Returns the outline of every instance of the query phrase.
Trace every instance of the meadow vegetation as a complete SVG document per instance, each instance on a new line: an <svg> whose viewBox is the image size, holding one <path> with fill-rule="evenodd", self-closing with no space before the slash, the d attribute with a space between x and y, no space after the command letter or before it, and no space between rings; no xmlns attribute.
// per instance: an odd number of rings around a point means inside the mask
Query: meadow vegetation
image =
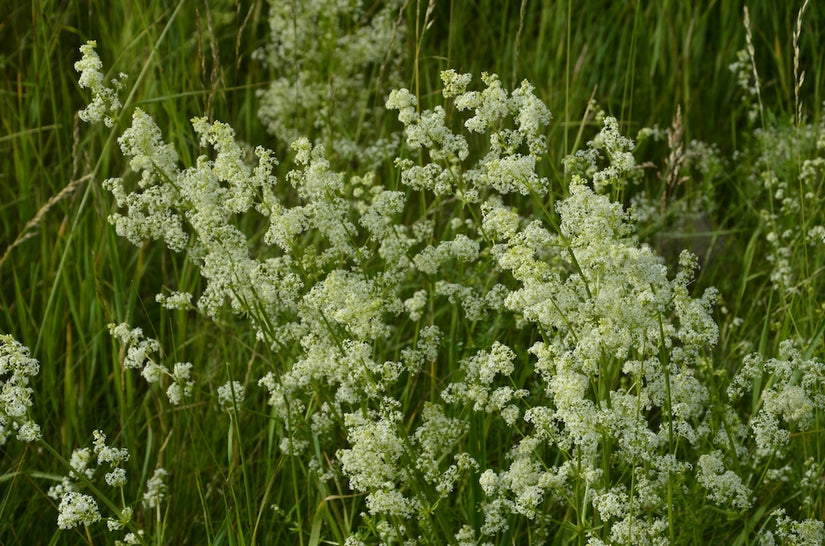
<svg viewBox="0 0 825 546"><path fill-rule="evenodd" d="M117 3L43 1L9 10L1 21L0 269L0 544L592 544L825 544L825 134L822 12L805 3L635 2L251 1Z"/></svg>

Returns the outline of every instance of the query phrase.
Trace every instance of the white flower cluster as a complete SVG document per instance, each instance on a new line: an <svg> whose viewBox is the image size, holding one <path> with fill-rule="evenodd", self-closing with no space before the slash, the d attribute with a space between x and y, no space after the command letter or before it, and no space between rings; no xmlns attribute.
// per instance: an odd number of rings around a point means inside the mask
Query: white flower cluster
<svg viewBox="0 0 825 546"><path fill-rule="evenodd" d="M126 469L122 466L129 460L130 453L126 449L113 447L106 444L106 434L97 429L93 433L93 449L86 447L74 449L69 461L70 468L59 484L49 488L48 496L59 502L57 523L60 529L70 529L81 525L88 526L98 522L102 519L97 501L93 496L80 491L83 486L92 480L97 469L105 465L108 470L104 477L106 483L112 487L123 488L127 481ZM123 505L114 517L106 518L108 531L120 531L132 522L133 508Z"/></svg>
<svg viewBox="0 0 825 546"><path fill-rule="evenodd" d="M708 454L704 454L699 457L697 477L698 482L709 491L709 499L723 506L731 505L738 510L746 510L752 505L754 500L751 492L742 482L741 478L734 472L725 468L721 455L718 451Z"/></svg>
<svg viewBox="0 0 825 546"><path fill-rule="evenodd" d="M245 390L242 384L238 381L229 381L218 387L217 393L219 404L223 410L228 412L233 413L239 408L245 397Z"/></svg>
<svg viewBox="0 0 825 546"><path fill-rule="evenodd" d="M405 468L402 459L406 450L397 431L402 414L389 408L379 414L367 417L359 412L344 415L350 448L339 451L337 455L353 489L357 491L368 492L367 506L371 513L383 513L399 517L411 517L418 507L416 499L405 496L398 486L410 479L409 470Z"/></svg>
<svg viewBox="0 0 825 546"><path fill-rule="evenodd" d="M151 509L158 509L161 503L166 499L167 493L167 489L166 480L168 476L168 472L162 468L156 468L147 483L145 489L142 502L144 507Z"/></svg>
<svg viewBox="0 0 825 546"><path fill-rule="evenodd" d="M110 335L120 340L125 346L126 353L123 362L125 368L130 369L139 369L144 368L144 364L151 366L157 366L151 359L150 354L159 351L160 347L158 341L152 338L145 338L141 328L130 329L128 324L124 322L119 324L110 323L108 327ZM155 372L150 372L149 375L154 376Z"/></svg>
<svg viewBox="0 0 825 546"><path fill-rule="evenodd" d="M255 53L274 73L267 88L259 92L260 106L258 116L271 134L284 145L315 132L318 141L330 145L330 150L339 160L356 161L369 166L384 160L397 148L398 138L391 137L375 140L370 147L363 144L364 136L372 137L368 128L381 119L376 100L388 85L396 85L400 79L398 67L400 49L404 41L405 29L398 15L403 3L399 0L391 0L375 4L361 0L320 0L287 4L274 0L269 2L269 17L270 39L265 48ZM379 79L367 79L378 72Z"/></svg>
<svg viewBox="0 0 825 546"><path fill-rule="evenodd" d="M630 182L638 180L641 176L642 172L636 165L633 154L634 142L620 133L617 118L606 116L603 122L604 127L593 140L587 142L587 149L578 151L564 159L565 172L571 175L577 175L585 179L592 180L593 186L596 193L602 193L609 185L619 189L623 188ZM604 159L608 160L606 167L599 163Z"/></svg>
<svg viewBox="0 0 825 546"><path fill-rule="evenodd" d="M59 500L69 492L75 492L77 489L77 481L84 478L90 480L93 478L96 467L91 465L92 461L92 451L87 447L82 448L78 448L73 451L69 461L70 468L67 476L63 477L60 484L50 487L47 494L52 499Z"/></svg>
<svg viewBox="0 0 825 546"><path fill-rule="evenodd" d="M754 123L757 119L759 115L759 82L756 78L755 68L753 62L749 49L741 49L736 54L736 60L727 67L733 74L737 81L738 86L743 93L741 100L747 109L749 122Z"/></svg>
<svg viewBox="0 0 825 546"><path fill-rule="evenodd" d="M298 202L288 206L276 196L273 153L258 147L256 167L247 166L246 154L227 125L197 117L191 121L203 147L212 149L212 154L198 156L193 167L181 170L175 150L164 142L155 123L143 112L135 109L132 125L118 141L138 179L135 190L128 190L125 179L111 179L104 185L112 192L121 211L111 216L117 232L137 244L147 239L161 240L173 251L186 251L208 283L196 302L197 309L214 318L224 307L250 317L259 337L273 347L294 346L302 348L283 375L266 375L259 383L270 391L270 401L289 432L323 429L330 413L341 415L347 410L343 405L379 399L404 371L418 370L425 359L433 360L429 333L402 350L403 361L373 361L370 344L388 338L395 328L387 320L404 312L403 298L412 266L411 249L430 236L426 230L405 227L397 222L406 205L404 193L383 190L373 176L347 177L331 169L323 148L301 138L292 143L296 166L284 179L294 187ZM166 396L176 405L192 392L191 363L177 363L172 372L152 357L159 349L157 342L123 324L110 329L126 345L125 366L140 369L149 382L159 382L164 375L173 379ZM264 237L266 260L251 255L256 248L239 229L235 220L252 210L264 216L269 224ZM467 264L478 258L478 243L459 233L449 248L450 257ZM303 398L310 398L317 383L334 389L335 397L320 409L305 415ZM168 307L186 307L191 300L188 294L173 293L158 300ZM307 439L291 435L281 446L295 455L308 445ZM218 389L218 400L228 409L232 389L224 385ZM383 264L375 276L364 273L364 262ZM240 383L234 391L235 401L240 401ZM473 295L460 293L466 305Z"/></svg>
<svg viewBox="0 0 825 546"><path fill-rule="evenodd" d="M93 479L97 469L104 467L108 470L103 477L107 485L123 489L127 481L126 470L123 465L129 461L130 455L127 449L113 447L106 444L106 436L101 430L94 430L92 448L86 447L74 449L69 461L70 468L59 484L49 488L48 496L58 501L58 517L57 521L59 529L70 529L81 525L88 526L103 520L96 497L80 491ZM146 508L156 508L164 498L166 493L165 479L167 472L159 467L145 486L143 503ZM128 526L134 529L133 517L135 508L123 504L114 516L106 519L108 531L120 531ZM122 540L115 543L132 544L140 543L138 536L143 534L142 530L137 530L138 535L133 532L127 533Z"/></svg>
<svg viewBox="0 0 825 546"><path fill-rule="evenodd" d="M123 487L126 483L126 471L121 465L129 460L129 452L124 448L114 448L106 445L106 436L99 430L93 431L94 441L94 452L97 456L97 463L99 466L106 463L113 469L105 475L105 480L107 484L113 487Z"/></svg>
<svg viewBox="0 0 825 546"><path fill-rule="evenodd" d="M192 396L195 381L191 379L191 374L192 364L188 362L179 362L174 364L172 375L173 382L169 386L166 391L167 397L172 404L176 406L180 405L184 399Z"/></svg>
<svg viewBox="0 0 825 546"><path fill-rule="evenodd" d="M91 525L100 521L101 516L96 502L92 496L72 491L65 493L61 498L58 508L59 515L57 521L59 529L71 529L81 524L85 526Z"/></svg>
<svg viewBox="0 0 825 546"><path fill-rule="evenodd" d="M387 108L399 110L398 119L404 124L407 145L412 149L425 148L432 162L423 166L417 165L409 159L399 159L395 162L402 172L402 182L414 189L427 189L439 195L457 192L467 202L477 202L481 193L489 187L502 194L516 192L526 195L532 193L543 195L547 189L547 180L536 175L536 162L547 152L543 132L551 117L549 110L533 93L533 87L525 80L519 89L508 95L495 74L482 74L482 81L488 86L482 91L465 91L472 76L449 70L440 73L444 86L444 97L453 99L458 111L472 110L474 115L463 124L469 131L479 133L489 132L489 151L473 168L463 169L459 165L469 157L468 141L462 135L454 134L446 124L446 110L440 106L418 113L416 97L405 88L391 92L386 104Z"/></svg>
<svg viewBox="0 0 825 546"><path fill-rule="evenodd" d="M365 495L366 511L354 545L369 533L386 542L417 537L405 526L428 530L431 513L455 490L475 478L482 490L480 527L447 531L462 542L491 540L521 517L544 532L555 524L547 509L554 503L575 504L603 527L586 530L591 542L662 544L668 540L668 503L703 490L711 503L742 512L752 504L751 479L732 461L748 456L749 430L732 408L711 412L705 379L712 371L709 353L719 333L711 315L717 292L710 288L698 299L689 294L697 259L685 251L673 278L654 251L636 240L632 216L607 196L639 177L631 140L621 135L617 121L610 117L585 150L565 159L570 188L542 217L520 214L521 195L543 196L548 188L540 166L546 155L544 133L551 115L526 82L510 94L495 75L482 75L484 89L470 92L471 76L444 71L444 92L468 132L488 135L481 154L470 153L476 138L453 132L448 107L419 111L417 98L405 88L390 93L386 106L397 111L409 146L422 159L397 158L403 191L390 191L375 173L350 177L333 169L329 150L305 137L292 141L295 166L279 182L272 173L277 162L271 151L256 148L253 161L227 125L197 117L191 122L203 148L210 148L185 170L149 116L137 109L119 145L139 177L132 192L121 178L106 181L121 211L111 217L119 233L136 243L152 238L188 255L207 282L194 306L211 318L226 310L248 318L261 341L279 355L278 365L259 379L278 422L278 444L286 457L303 457L318 480L333 480ZM822 365L784 347L779 359L749 359L728 395L737 400L761 374L772 377L759 394L760 406L748 424L760 457L789 444L789 431L808 428L822 405ZM109 328L125 345L124 366L139 369L150 382L173 378L166 395L176 405L192 393L191 363L177 363L172 372L152 359L159 343L124 324ZM307 21L273 4L271 64L302 58L301 44L321 29L324 43L339 44L337 3L323 14L310 4L289 8L317 14L306 36L289 34ZM281 108L318 108L300 98L311 76L298 63L287 87L270 95L269 113L276 133L289 133ZM502 425L514 444L501 461L475 457L487 440L472 437L478 423ZM244 401L244 385L235 380L217 388L218 404L229 411ZM157 508L166 491L161 469L147 485L146 508ZM169 308L188 308L194 296L173 291L157 300ZM264 222L265 236L252 238L240 231L247 213ZM309 448L323 440L336 448L334 461L323 460ZM99 463L117 460L101 440L94 445ZM77 453L76 477L87 471L89 451ZM446 352L458 373L439 377ZM447 329L460 341L441 347ZM124 478L111 471L106 482L122 485ZM421 203L407 202L410 191L419 191ZM714 446L700 458L696 445ZM335 160L349 154L342 144Z"/></svg>
<svg viewBox="0 0 825 546"><path fill-rule="evenodd" d="M501 386L493 389L493 383L497 376L509 378L514 369L515 353L508 347L496 341L492 346L490 351L481 351L475 355L461 361L461 368L465 375L464 380L450 383L442 393L442 398L449 403L460 403L472 404L473 411L500 412L509 426L515 425L520 413L518 407L511 402L527 396L528 391L523 389L516 390L509 386Z"/></svg>
<svg viewBox="0 0 825 546"><path fill-rule="evenodd" d="M356 339L376 339L388 336L390 332L382 317L388 312L386 298L374 281L356 273L342 270L334 270L327 275L325 279L314 286L303 298L300 313L306 323L313 325L312 331L317 332L326 329L334 323L345 328L348 337ZM392 308L399 307L396 301Z"/></svg>
<svg viewBox="0 0 825 546"><path fill-rule="evenodd" d="M416 255L413 259L413 261L418 269L428 275L435 276L442 265L452 258L462 262L471 262L477 260L479 249L479 244L475 241L470 239L465 235L459 233L453 241L443 241L436 247L429 245Z"/></svg>
<svg viewBox="0 0 825 546"><path fill-rule="evenodd" d="M795 521L788 516L784 507L774 511L773 515L776 519L776 533L768 529L763 529L760 535L760 545L765 546L775 546L779 544L788 544L796 546L813 546L825 543L825 523L815 519L807 519L800 521Z"/></svg>
<svg viewBox="0 0 825 546"><path fill-rule="evenodd" d="M109 327L109 333L124 345L125 353L123 364L125 369L140 369L143 377L151 384L158 383L164 376L172 378L172 382L167 389L167 397L173 405L180 405L184 398L191 396L194 388L194 381L191 376L192 363L179 362L175 364L171 373L166 366L159 364L152 359L152 354L159 352L160 348L158 341L152 338L145 337L141 328L131 329L127 323L121 323L116 325L112 323Z"/></svg>
<svg viewBox="0 0 825 546"><path fill-rule="evenodd" d="M192 295L191 293L174 291L170 295L160 294L156 294L156 301L164 307L168 309L187 309L191 307Z"/></svg>
<svg viewBox="0 0 825 546"><path fill-rule="evenodd" d="M813 425L815 411L825 409L825 364L815 359L805 358L795 346L792 340L785 340L780 343L778 358L766 359L755 353L746 357L741 368L728 386L727 393L731 399L738 399L755 385L754 380L759 379L763 387L758 394L760 402L758 411L751 417L749 425L753 433L756 448L755 455L758 460L768 457L780 459L785 455L792 432L808 430ZM770 378L767 383L762 378Z"/></svg>
<svg viewBox="0 0 825 546"><path fill-rule="evenodd" d="M118 92L122 89L126 79L126 75L121 73L118 79L112 79L110 83L111 87L107 87L104 82L104 76L100 71L103 65L95 50L97 45L95 41L89 41L79 48L83 55L80 61L76 62L74 66L75 70L82 73L79 79L79 87L89 89L92 94L92 99L89 105L79 112L79 118L87 122L96 123L103 121L107 127L113 127L116 121L116 116L122 105L118 98Z"/></svg>
<svg viewBox="0 0 825 546"><path fill-rule="evenodd" d="M504 307L536 325L543 338L529 349L536 357L535 370L544 383L544 406L534 402L521 419L534 427L513 450L509 464L501 470L486 469L480 480L485 493L483 535L493 535L507 528L508 514L518 513L539 523L545 498L569 498L577 482L591 492L593 506L611 525L610 535L620 542L666 537L667 518L648 521L617 506L616 499L631 493L605 480L599 460L608 440L613 448L613 463L635 473L643 467L662 469L649 475L641 473L630 503L664 514L667 506L659 492L671 482L688 480L691 463L666 454L666 447L680 440L694 445L710 433L704 422L709 394L697 376L707 363L707 351L716 341L718 329L710 314L717 295L712 288L697 300L688 291L697 260L687 252L680 257L681 269L672 280L653 250L636 242L630 218L620 205L590 188L589 183L602 192L610 185L620 188L636 176L631 141L620 136L615 120L606 119L603 131L591 143L589 152L570 158L566 165L573 170L568 197L557 202L558 224L545 227L539 222L526 223L512 210L492 200L481 207L483 232L495 242L489 251L500 269L511 272L519 285L505 296ZM512 358L492 358L482 351L474 358L461 361L465 379L452 381L443 392L444 400L480 411L503 408L502 418L510 427L519 424L519 409L507 413L505 403L529 396L505 386L492 390L490 380L497 374L507 378L513 371ZM548 443L571 455L549 470L536 453ZM602 150L611 162L599 171ZM576 461L576 472L571 472L571 462ZM721 498L721 488L712 491Z"/></svg>
<svg viewBox="0 0 825 546"><path fill-rule="evenodd" d="M436 490L441 494L445 495L451 492L455 482L460 472L471 467L476 469L477 463L465 453L455 456L455 463L442 473L439 466L439 460L450 456L456 445L467 432L468 425L465 421L455 418L450 418L445 415L441 406L430 402L424 404L422 415L422 422L413 435L414 443L419 450L416 462L416 467L429 482L436 484Z"/></svg>
<svg viewBox="0 0 825 546"><path fill-rule="evenodd" d="M126 211L112 214L109 219L119 234L137 245L148 239L162 240L171 250L179 252L185 249L201 268L201 272L207 280L207 285L197 304L204 313L214 315L228 299L235 309L241 309L258 295L273 297L271 292L256 291L257 281L278 271L276 267L265 267L248 258L247 239L230 221L233 216L247 211L254 205L265 215L273 211L266 203L253 201L262 194L265 202L272 202L270 187L274 182L270 172L276 162L269 151L262 148L256 150L258 165L253 169L244 162L245 152L234 140L234 130L219 122L209 124L204 118L194 118L192 124L203 146L211 146L216 152L214 159L202 156L197 159L195 167L181 171L177 165L178 157L172 146L163 142L160 131L151 117L139 109L135 109L131 125L118 140L122 151L130 160L130 167L141 175L137 191L128 192L123 179L115 178L105 181L103 186L114 194L117 205ZM187 302L187 295L174 293L171 300L161 298L167 306L184 306Z"/></svg>
<svg viewBox="0 0 825 546"><path fill-rule="evenodd" d="M32 406L32 390L29 385L30 379L39 373L40 369L38 361L30 357L28 348L21 344L8 334L0 334L0 446L6 443L9 437L14 433L18 440L25 442L34 442L41 438L40 426L28 415Z"/></svg>
<svg viewBox="0 0 825 546"><path fill-rule="evenodd" d="M799 272L815 269L823 256L823 232L819 206L822 193L822 175L825 170L825 158L821 157L820 139L823 128L810 123L800 124L778 123L753 131L755 153L745 161L741 161L744 178L750 181L754 192L759 192L765 207L758 211L758 218L766 245L763 254L769 266L771 283L785 298L791 299L802 295L811 281L801 278Z"/></svg>

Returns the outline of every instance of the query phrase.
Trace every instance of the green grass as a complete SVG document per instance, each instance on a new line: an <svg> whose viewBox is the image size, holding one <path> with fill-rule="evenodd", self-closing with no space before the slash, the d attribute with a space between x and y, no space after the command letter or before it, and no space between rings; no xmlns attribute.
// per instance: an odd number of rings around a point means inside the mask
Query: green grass
<svg viewBox="0 0 825 546"><path fill-rule="evenodd" d="M141 509L135 520L154 544L338 544L354 531L380 525L381 517L363 518L365 498L339 476L323 481L308 464L332 459L349 444L343 428L309 446L310 457L289 457L278 446L287 432L256 383L267 371L286 372L303 351L299 346L272 348L257 340L245 317L226 313L214 321L194 311L166 311L155 302L155 293L174 289L199 294L205 284L189 257L167 251L157 242L135 247L116 235L106 219L116 206L101 182L128 170L116 142L130 118L121 115L119 128L92 127L76 118L88 98L73 69L80 45L93 38L108 74L128 73L126 112L137 106L150 113L187 167L201 153L189 119L202 115L231 124L240 141L276 150L279 179L295 165L286 146L268 134L257 117L258 95L273 75L252 56L268 39L266 2L146 2L138 9L121 3L41 1L1 11L0 95L0 333L12 333L42 365L33 383L33 418L43 429L43 444L11 441L0 447L0 544L110 543L119 537L98 524L87 529L57 530L57 507L45 492L69 472L62 457L91 442L93 429L104 430L111 444L130 450L126 502L134 505L156 466L169 470L169 497L159 513ZM782 340L795 338L804 357L824 360L823 247L804 240L808 229L825 223L822 169L812 178L808 197L797 182L804 160L823 156L814 136L782 151L772 145L796 137L792 35L800 4L753 3L750 15L764 111L749 124L736 80L727 67L747 44L739 6L722 2L557 2L483 1L437 4L427 18L425 2L408 1L402 16L407 29L399 70L403 83L418 95L422 110L442 103L439 71L449 68L471 74L497 73L508 90L527 78L555 116L546 130L548 154L536 169L550 180L550 197L506 197L526 217L556 222L551 202L568 196L568 182L560 162L599 131L588 101L621 120L623 134L634 137L641 127L669 128L681 107L682 144L695 139L717 146L723 167L703 174L700 164L685 165L679 185L667 187L668 141L641 143L635 158L645 165L642 182L612 196L627 204L644 189L655 204L667 198L667 215L639 225L639 235L675 265L676 248L699 246L705 251L692 295L712 285L721 293L714 315L721 332L704 377L714 393L713 426L721 427L725 387L750 351L774 358ZM808 493L812 504L803 506L793 487L810 456L821 474L825 460L821 410L809 430L795 432L789 484L763 484L763 477L751 476L759 498L748 513L713 508L699 487L674 497L670 516L679 520L677 543L751 544L776 507L786 506L792 519L823 518L825 497L821 483ZM530 390L529 403L541 401L532 356L525 350L547 333L519 330L511 315L471 322L443 297L425 311L446 335L438 359L394 393L405 409L399 428L412 435L427 401L437 402L445 384L461 374L460 361L500 339L519 351L512 385ZM192 361L198 376L195 396L183 406L173 407L135 371L122 369L122 347L108 335L107 324L127 321L161 343L164 363ZM822 12L810 5L803 19L798 60L806 75L799 94L805 116L818 131L823 97ZM487 414L454 411L470 425L461 449L473 454L481 469L506 467L505 452L522 437ZM480 529L484 494L472 472L452 495L431 505L434 543L450 540L463 522ZM403 219L413 221L428 212L437 225L432 242L447 238L451 218L471 218L470 208L411 190ZM545 530L549 543L585 542L581 527L592 516L571 501L566 508L548 504ZM790 231L785 240L794 291L784 291L772 285L767 233ZM396 360L421 325L409 321L373 348L374 359ZM541 526L511 514L509 529L489 539L498 544L530 544ZM217 406L215 390L231 378L247 386L243 411L229 415ZM362 146L401 127L393 111L354 129ZM800 206L786 212L761 181L766 171L789 183L784 193ZM404 190L390 157L377 171L377 179L391 189ZM249 215L241 220L245 232L260 249L262 218ZM459 264L455 274L482 282L488 273L476 264ZM757 393L735 405L747 416L762 404ZM689 215L694 199L706 198L701 226ZM549 467L563 459L559 451L546 446L542 458ZM120 507L119 494L97 478L103 494ZM418 494L432 501L438 497L422 478ZM320 390L307 415L334 395ZM778 131L770 140L759 140L756 129ZM298 202L285 184L283 201ZM351 164L333 164L333 169L350 172ZM774 210L776 218L765 219L760 210ZM325 272L306 270L307 280Z"/></svg>

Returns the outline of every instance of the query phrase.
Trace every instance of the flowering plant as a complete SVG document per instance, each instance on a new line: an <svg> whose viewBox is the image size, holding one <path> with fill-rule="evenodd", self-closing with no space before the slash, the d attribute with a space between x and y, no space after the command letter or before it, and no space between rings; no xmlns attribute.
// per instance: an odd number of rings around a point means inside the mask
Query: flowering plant
<svg viewBox="0 0 825 546"><path fill-rule="evenodd" d="M546 138L556 122L534 86L525 80L510 90L499 75L441 71L439 96L422 97L389 74L394 90L363 89L361 73L389 62L405 30L393 1L366 8L357 1L290 6L272 3L272 44L259 52L275 75L261 98L260 118L276 138L277 151L242 143L231 126L208 115L190 118L191 134L165 135L148 105L119 99L129 80L123 74L108 82L94 42L85 43L75 67L91 99L78 117L110 132L129 168L100 184L111 197L108 220L119 237L162 259L152 294L157 304L143 315L119 305L106 312L114 369L109 371L121 428L95 427L90 439L66 441L64 460L32 416L39 365L11 336L0 336L0 445L14 439L39 446L65 464L65 475L38 475L53 482L47 494L57 513L57 526L95 543L107 531L121 544L162 543L182 498L195 498L201 513L188 527L202 530L204 542L281 542L296 534L301 543L490 545L511 543L664 544L705 541L709 527L744 542L818 544L825 538L818 436L825 399L825 370L815 342L792 334L818 319L791 313L799 293L811 289L783 273L799 255L780 250L782 240L818 244L821 217L796 202L797 189L764 151L753 168L764 169L777 209L767 215L770 271L755 274L776 289L787 321L774 355L769 348L767 318L759 348L724 345L741 322L727 315L730 295L697 279L700 260L689 251L663 258L639 226L678 211L642 192L651 163L638 164L640 139L667 134L670 153L661 178L673 193L688 165L715 177L722 168L713 147L692 142L683 156L677 123L666 133L647 128L631 139L617 118L599 112L593 137L558 162L564 170L555 176ZM392 138L346 134L345 128L373 116L396 115ZM818 197L820 161L799 162L799 196ZM318 44L336 45L342 54L316 66ZM193 318L215 327L205 334L184 324ZM201 354L189 350L190 336L206 337ZM308 132L299 118L320 115ZM804 231L787 228L799 212ZM323 99L323 79L338 83Z"/></svg>

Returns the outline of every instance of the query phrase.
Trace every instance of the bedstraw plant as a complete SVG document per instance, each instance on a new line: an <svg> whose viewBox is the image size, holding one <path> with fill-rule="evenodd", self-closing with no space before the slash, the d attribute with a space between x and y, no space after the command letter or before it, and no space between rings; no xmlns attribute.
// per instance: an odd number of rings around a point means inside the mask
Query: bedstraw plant
<svg viewBox="0 0 825 546"><path fill-rule="evenodd" d="M825 234L821 202L825 124L805 119L800 99L799 46L805 5L799 10L794 37L795 108L790 122L766 119L748 13L745 17L746 46L729 64L743 95L743 148L726 158L713 143L683 142L681 111L668 129L646 128L631 135L625 122L588 102L573 150L550 148L556 120L535 81L507 81L510 74L442 69L428 97L419 92L419 66L412 91L403 85L403 51L422 48L437 8L398 2L356 2L270 3L268 43L256 51L273 78L257 94L259 116L275 145L251 147L229 124L201 114L170 135L147 103L133 100L141 74L107 76L95 40L82 45L74 68L87 99L78 131L100 131L108 141L102 157L123 158L123 172L92 168L95 198L110 204L104 229L170 265L153 289L152 309L107 308L105 337L114 365L105 376L120 415L86 432L58 433L59 423L37 421L40 392L33 388L42 366L11 334L0 335L0 446L15 444L24 453L0 483L26 476L50 502L54 542L134 544L197 543L402 544L687 544L825 544L822 418L825 406L821 264ZM719 269L732 263L714 255L714 243L743 258L742 279L704 276L695 253L664 250L654 231L666 225L686 225L698 217L729 220L713 198L729 167L753 199L740 207L740 226L713 233L700 261ZM62 473L29 470L42 454L60 463ZM209 330L202 338L184 323L194 317ZM665 142L665 159L640 157ZM522 44L526 3L521 3L518 44ZM175 528L187 516L186 535Z"/></svg>

